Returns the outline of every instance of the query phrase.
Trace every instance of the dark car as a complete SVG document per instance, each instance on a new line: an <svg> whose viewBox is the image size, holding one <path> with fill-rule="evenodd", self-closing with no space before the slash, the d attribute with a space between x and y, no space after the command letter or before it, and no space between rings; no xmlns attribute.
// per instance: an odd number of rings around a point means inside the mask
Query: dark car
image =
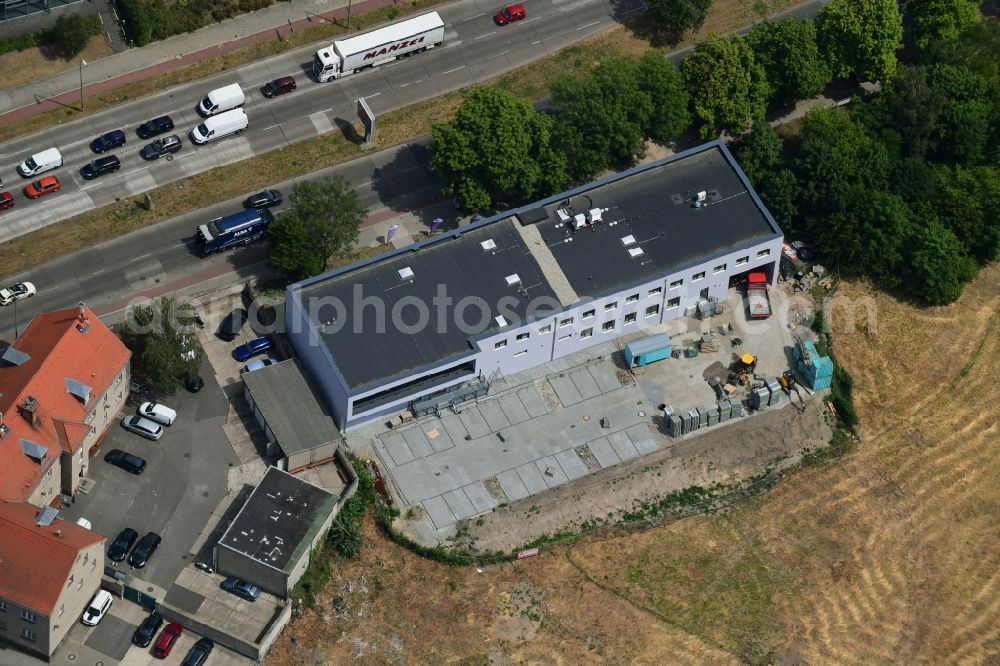
<svg viewBox="0 0 1000 666"><path fill-rule="evenodd" d="M121 163L118 157L114 155L109 155L94 160L81 168L80 173L83 178L89 180L93 179L99 176L118 171L121 167Z"/></svg>
<svg viewBox="0 0 1000 666"><path fill-rule="evenodd" d="M205 383L202 377L197 375L187 374L185 378L185 388L192 393L197 393L204 387Z"/></svg>
<svg viewBox="0 0 1000 666"><path fill-rule="evenodd" d="M171 135L171 136L160 138L143 147L140 151L141 157L146 160L155 160L162 156L178 152L182 148L181 138L177 135Z"/></svg>
<svg viewBox="0 0 1000 666"><path fill-rule="evenodd" d="M289 93L297 89L297 85L295 79L291 76L284 76L271 81L261 88L261 93L264 97L269 98Z"/></svg>
<svg viewBox="0 0 1000 666"><path fill-rule="evenodd" d="M111 464L119 467L133 474L141 474L146 465L146 461L140 457L130 453L117 449L113 449L105 455L104 460Z"/></svg>
<svg viewBox="0 0 1000 666"><path fill-rule="evenodd" d="M126 145L126 135L123 130L119 129L107 133L100 136L91 142L90 147L92 151L99 154Z"/></svg>
<svg viewBox="0 0 1000 666"><path fill-rule="evenodd" d="M170 653L173 647L183 632L182 626L174 623L169 623L166 627L155 644L152 651L153 656L160 659L166 658Z"/></svg>
<svg viewBox="0 0 1000 666"><path fill-rule="evenodd" d="M133 529L129 528L125 528L116 538L108 550L108 558L114 562L120 562L125 559L138 537L138 533Z"/></svg>
<svg viewBox="0 0 1000 666"><path fill-rule="evenodd" d="M15 205L14 197L8 192L0 192L0 210L3 210L11 208Z"/></svg>
<svg viewBox="0 0 1000 666"><path fill-rule="evenodd" d="M237 308L225 317L221 323L217 332L217 336L221 339L227 341L232 341L237 336L247 319L248 315L246 310L242 308Z"/></svg>
<svg viewBox="0 0 1000 666"><path fill-rule="evenodd" d="M231 576L221 582L220 587L224 590L251 602L255 601L259 597L261 592L260 587L256 585L243 580L237 577Z"/></svg>
<svg viewBox="0 0 1000 666"><path fill-rule="evenodd" d="M245 361L254 356L272 349L273 345L272 338L266 337L257 338L235 348L232 353L233 358L238 361Z"/></svg>
<svg viewBox="0 0 1000 666"><path fill-rule="evenodd" d="M207 638L203 638L198 640L194 646L190 650L180 666L202 666L210 655L214 647L214 642Z"/></svg>
<svg viewBox="0 0 1000 666"><path fill-rule="evenodd" d="M524 19L526 16L526 10L521 4L514 4L505 7L496 13L494 20L497 25L502 26Z"/></svg>
<svg viewBox="0 0 1000 666"><path fill-rule="evenodd" d="M172 120L169 116L161 116L148 121L139 126L136 130L137 135L143 139L147 139L174 129L174 124Z"/></svg>
<svg viewBox="0 0 1000 666"><path fill-rule="evenodd" d="M163 619L155 613L151 613L134 632L132 639L132 643L137 646L145 648L150 645L154 636L163 622Z"/></svg>
<svg viewBox="0 0 1000 666"><path fill-rule="evenodd" d="M161 542L161 537L154 532L149 532L142 537L129 557L128 562L129 566L135 569L144 567Z"/></svg>
<svg viewBox="0 0 1000 666"><path fill-rule="evenodd" d="M247 198L244 202L245 208L260 209L268 208L282 204L283 198L281 192L277 190L271 189L259 192Z"/></svg>

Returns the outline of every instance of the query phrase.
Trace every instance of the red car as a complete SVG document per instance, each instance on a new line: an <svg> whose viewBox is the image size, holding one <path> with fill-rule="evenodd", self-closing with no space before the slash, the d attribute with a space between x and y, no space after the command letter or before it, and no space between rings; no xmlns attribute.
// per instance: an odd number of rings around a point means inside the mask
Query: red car
<svg viewBox="0 0 1000 666"><path fill-rule="evenodd" d="M55 176L46 176L26 186L23 191L26 197L31 199L35 199L47 194L57 191L61 188L61 184Z"/></svg>
<svg viewBox="0 0 1000 666"><path fill-rule="evenodd" d="M519 4L514 4L506 7L497 12L494 18L497 25L501 26L521 20L526 17L526 12L523 6Z"/></svg>
<svg viewBox="0 0 1000 666"><path fill-rule="evenodd" d="M14 207L15 203L12 195L8 192L0 192L0 210L8 209Z"/></svg>
<svg viewBox="0 0 1000 666"><path fill-rule="evenodd" d="M170 623L166 627L155 644L152 651L153 656L162 660L167 657L183 632L183 628L178 624L174 623Z"/></svg>

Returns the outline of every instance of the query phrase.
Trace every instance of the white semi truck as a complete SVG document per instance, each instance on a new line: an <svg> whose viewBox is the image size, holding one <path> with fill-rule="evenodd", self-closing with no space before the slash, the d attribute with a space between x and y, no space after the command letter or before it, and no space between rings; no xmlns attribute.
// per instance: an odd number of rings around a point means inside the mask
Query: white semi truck
<svg viewBox="0 0 1000 666"><path fill-rule="evenodd" d="M432 48L441 44L444 36L444 24L437 12L432 12L347 39L335 41L331 46L318 50L314 58L313 69L318 81L324 82L342 77L368 67L374 67L407 55Z"/></svg>

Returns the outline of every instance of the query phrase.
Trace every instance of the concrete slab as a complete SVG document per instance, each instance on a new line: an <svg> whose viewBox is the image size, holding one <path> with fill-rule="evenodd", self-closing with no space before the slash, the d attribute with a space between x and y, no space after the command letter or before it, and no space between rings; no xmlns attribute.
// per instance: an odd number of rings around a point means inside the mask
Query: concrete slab
<svg viewBox="0 0 1000 666"><path fill-rule="evenodd" d="M466 518L473 515L477 512L474 506L462 488L457 489L446 493L442 496L445 502L451 510L456 519Z"/></svg>
<svg viewBox="0 0 1000 666"><path fill-rule="evenodd" d="M588 446L602 468L610 467L620 463L621 459L607 437L602 437L588 443Z"/></svg>
<svg viewBox="0 0 1000 666"><path fill-rule="evenodd" d="M434 450L431 446L421 428L417 427L410 427L401 431L402 436L409 446L410 450L416 458L422 458L433 454Z"/></svg>
<svg viewBox="0 0 1000 666"><path fill-rule="evenodd" d="M460 416L453 413L447 413L438 420L440 427L444 430L447 435L449 440L455 445L459 444L465 440L465 438L469 433ZM435 440L431 440L431 445L437 450L442 450L438 448L439 444ZM429 421L430 424L435 421Z"/></svg>
<svg viewBox="0 0 1000 666"><path fill-rule="evenodd" d="M570 372L569 377L573 382L583 399L587 399L595 397L603 393L590 373L588 368L584 367Z"/></svg>
<svg viewBox="0 0 1000 666"><path fill-rule="evenodd" d="M478 404L479 410L492 432L496 432L511 425L510 421L505 414L497 400L485 400Z"/></svg>
<svg viewBox="0 0 1000 666"><path fill-rule="evenodd" d="M618 379L610 365L601 363L603 364L587 366L588 371L603 393L606 393L621 388L622 384Z"/></svg>
<svg viewBox="0 0 1000 666"><path fill-rule="evenodd" d="M537 418L549 413L549 409L548 404L542 396L535 384L531 384L518 389L516 393L521 402L533 418Z"/></svg>
<svg viewBox="0 0 1000 666"><path fill-rule="evenodd" d="M456 521L456 518L441 495L435 497L423 500L422 504L426 512L431 520L438 529L442 528L452 524Z"/></svg>
<svg viewBox="0 0 1000 666"><path fill-rule="evenodd" d="M490 510L499 504L489 493L482 482L476 482L463 487L462 489L475 508L476 513L482 513Z"/></svg>
<svg viewBox="0 0 1000 666"><path fill-rule="evenodd" d="M476 406L471 406L464 409L459 416L461 421L469 435L474 439L484 436L490 433L491 431L486 421Z"/></svg>
<svg viewBox="0 0 1000 666"><path fill-rule="evenodd" d="M382 440L387 452L391 458L393 463L398 466L414 460L415 457L409 447L402 435L397 430L383 434Z"/></svg>
<svg viewBox="0 0 1000 666"><path fill-rule="evenodd" d="M127 651L130 644L130 639L135 630L134 626L117 617L106 615L98 626L93 628L84 643L87 647L112 657L117 661L121 660ZM130 603L123 600L115 600L119 603Z"/></svg>
<svg viewBox="0 0 1000 666"><path fill-rule="evenodd" d="M518 424L529 420L531 416L516 393L508 393L498 397L497 401L502 410L511 424Z"/></svg>
<svg viewBox="0 0 1000 666"><path fill-rule="evenodd" d="M497 474L496 477L502 488L512 502L527 497L530 493L516 470L511 469Z"/></svg>
<svg viewBox="0 0 1000 666"><path fill-rule="evenodd" d="M519 466L516 470L517 474L527 489L529 495L535 494L546 490L548 486L545 481L540 472L533 462Z"/></svg>
<svg viewBox="0 0 1000 666"><path fill-rule="evenodd" d="M206 600L203 596L181 585L174 584L170 588L165 596L164 601L193 615L197 613L202 604Z"/></svg>
<svg viewBox="0 0 1000 666"><path fill-rule="evenodd" d="M546 456L535 461L534 463L547 487L552 488L562 484L568 481L568 477L560 465L555 456Z"/></svg>
<svg viewBox="0 0 1000 666"><path fill-rule="evenodd" d="M582 397L579 391L570 377L564 374L550 376L547 380L564 406L569 406L577 403L581 401Z"/></svg>
<svg viewBox="0 0 1000 666"><path fill-rule="evenodd" d="M639 454L637 449L631 440L626 431L619 431L609 435L608 438L612 446L622 461L637 457Z"/></svg>
<svg viewBox="0 0 1000 666"><path fill-rule="evenodd" d="M440 452L452 448L456 445L452 440L446 427L441 422L428 427L427 424L423 426L423 432L430 446L434 452ZM460 421L453 415L452 415L459 427L461 427ZM461 428L464 434L464 427Z"/></svg>
<svg viewBox="0 0 1000 666"><path fill-rule="evenodd" d="M639 424L628 428L627 427L626 432L639 453L644 455L655 451L659 448L655 441L646 424Z"/></svg>
<svg viewBox="0 0 1000 666"><path fill-rule="evenodd" d="M566 475L570 479L574 479L582 477L589 473L588 469L575 450L571 448L557 453L555 457Z"/></svg>

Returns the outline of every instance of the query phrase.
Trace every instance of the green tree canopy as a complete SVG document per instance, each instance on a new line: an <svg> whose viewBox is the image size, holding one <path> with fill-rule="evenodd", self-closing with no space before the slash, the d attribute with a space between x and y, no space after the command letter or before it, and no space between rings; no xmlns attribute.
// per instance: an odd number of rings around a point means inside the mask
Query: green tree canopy
<svg viewBox="0 0 1000 666"><path fill-rule="evenodd" d="M985 158L991 120L998 117L995 102L1000 100L991 99L991 92L1000 98L1000 89L992 91L984 78L966 67L940 63L928 68L928 77L931 87L940 95L942 102L936 125L936 148L932 153L936 159L955 164L973 164L981 161Z"/></svg>
<svg viewBox="0 0 1000 666"><path fill-rule="evenodd" d="M801 225L799 221L799 186L795 175L789 168L782 168L766 175L756 189L763 202L776 221L786 233L790 232L795 233L801 231Z"/></svg>
<svg viewBox="0 0 1000 666"><path fill-rule="evenodd" d="M486 87L473 90L459 108L454 122L433 126L430 150L430 166L441 180L446 194L457 198L461 205L468 209L488 209L496 200L526 199L549 195L559 191L567 180L565 155L553 146L553 120L548 115L535 111L529 102L498 88Z"/></svg>
<svg viewBox="0 0 1000 666"><path fill-rule="evenodd" d="M1000 174L1000 168L989 166L966 168L957 166L950 168L941 166L938 170L938 196L934 199L937 215L942 225L948 228L956 237L966 252L980 260L989 261L1000 258Z"/></svg>
<svg viewBox="0 0 1000 666"><path fill-rule="evenodd" d="M760 122L755 124L752 130L744 134L731 144L730 148L742 169L755 187L765 180L767 176L778 170L783 160L784 141L767 122Z"/></svg>
<svg viewBox="0 0 1000 666"><path fill-rule="evenodd" d="M133 353L133 375L151 383L157 390L172 393L188 373L197 374L200 367L203 351L194 334L194 311L191 306L168 297L162 297L143 304L132 306L126 325L123 340Z"/></svg>
<svg viewBox="0 0 1000 666"><path fill-rule="evenodd" d="M754 52L756 62L764 68L773 100L786 103L813 97L823 90L832 78L831 69L819 50L815 25L812 20L788 17L779 21L764 21L757 23L745 38Z"/></svg>
<svg viewBox="0 0 1000 666"><path fill-rule="evenodd" d="M655 50L648 50L638 61L638 78L640 89L651 98L652 111L644 132L648 138L660 144L669 144L690 125L691 117L688 109L689 97L680 75L674 63Z"/></svg>
<svg viewBox="0 0 1000 666"><path fill-rule="evenodd" d="M88 43L92 34L99 34L99 27L95 33L92 22L89 18L79 14L59 15L55 23L45 34L45 41L54 47L57 52L64 58L69 58L81 53Z"/></svg>
<svg viewBox="0 0 1000 666"><path fill-rule="evenodd" d="M923 299L933 305L940 305L952 302L962 294L963 284L975 275L976 269L974 260L967 256L960 242L948 228L933 219L918 229L911 242L908 257L909 270L905 284L907 291Z"/></svg>
<svg viewBox="0 0 1000 666"><path fill-rule="evenodd" d="M676 43L686 31L697 31L704 22L711 4L711 0L648 0L647 5L655 20L668 31L672 41Z"/></svg>
<svg viewBox="0 0 1000 666"><path fill-rule="evenodd" d="M331 259L349 256L358 237L361 225L367 214L356 193L344 178L339 176L323 181L304 181L294 185L290 198L290 207L269 226L268 235L270 248L269 263L292 279L301 279L326 270Z"/></svg>
<svg viewBox="0 0 1000 666"><path fill-rule="evenodd" d="M896 0L834 0L819 10L818 23L818 41L820 49L831 65L834 76L843 77L856 76L873 81L886 81L894 74L897 66L896 51L901 47L902 35L902 19Z"/></svg>
<svg viewBox="0 0 1000 666"><path fill-rule="evenodd" d="M979 0L908 0L906 4L906 13L911 22L910 27L915 45L922 49L935 42L955 42L962 32L980 21L978 8L980 4Z"/></svg>
<svg viewBox="0 0 1000 666"><path fill-rule="evenodd" d="M700 134L703 139L713 138L723 131L738 134L744 132L752 120L764 119L768 86L763 68L755 62L754 53L746 41L737 34L727 39L712 35L697 45L681 64L681 74L692 100L695 114L702 122Z"/></svg>

